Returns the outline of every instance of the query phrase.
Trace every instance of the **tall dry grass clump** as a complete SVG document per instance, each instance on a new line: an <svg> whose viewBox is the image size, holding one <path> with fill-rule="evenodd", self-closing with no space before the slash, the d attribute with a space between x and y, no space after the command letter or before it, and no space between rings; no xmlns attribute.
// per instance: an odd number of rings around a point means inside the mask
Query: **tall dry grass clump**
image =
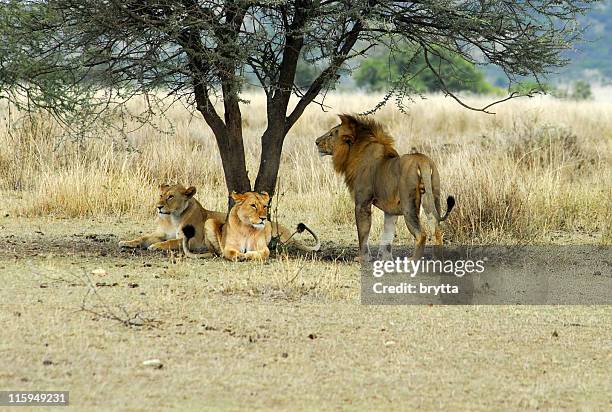
<svg viewBox="0 0 612 412"><path fill-rule="evenodd" d="M447 238L455 242L547 241L556 232L593 234L595 241L610 242L611 188L612 103L565 102L544 98L511 101L496 108L497 114L491 115L470 111L439 95L413 103L407 115L392 107L385 107L375 115L396 139L399 152L407 152L413 146L432 157L440 167L443 191L457 196L457 206L446 226ZM25 216L51 215L60 217L129 216L140 219L151 216L157 185L169 181L198 186L199 199L209 208L225 209L227 195L219 157L213 135L201 118L178 106L171 107L165 115L169 121L141 127L126 136L112 132L100 133L99 138L76 141L65 135L52 119L43 114L8 114L7 106L2 106L3 115L0 126L0 188L7 193L24 197L15 212ZM342 180L335 175L329 161L317 157L314 139L338 122L335 113L364 111L375 105L378 97L360 94L336 95L325 100L331 109L324 113L317 106L309 108L287 137L280 172L278 205L279 219L295 220L295 216L322 226L353 230L353 205ZM259 155L259 139L266 127L265 100L261 95L247 96L251 103L243 107L247 164L251 178L256 175ZM143 101L129 102L135 112L145 107ZM375 213L375 234L379 231L381 217ZM474 105L486 102L475 98ZM408 236L404 228L398 234Z"/></svg>

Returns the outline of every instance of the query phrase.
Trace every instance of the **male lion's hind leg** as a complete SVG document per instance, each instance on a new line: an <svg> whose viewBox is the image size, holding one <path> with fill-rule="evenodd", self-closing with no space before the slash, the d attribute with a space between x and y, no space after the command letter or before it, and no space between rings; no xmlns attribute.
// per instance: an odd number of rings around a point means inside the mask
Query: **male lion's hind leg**
<svg viewBox="0 0 612 412"><path fill-rule="evenodd" d="M427 237L426 233L421 233L421 234L415 237L415 250L412 257L412 260L416 260L420 259L423 255Z"/></svg>
<svg viewBox="0 0 612 412"><path fill-rule="evenodd" d="M161 242L165 240L165 235L154 234L150 234L132 240L120 241L119 243L119 247L124 248L141 248L145 249L153 244Z"/></svg>
<svg viewBox="0 0 612 412"><path fill-rule="evenodd" d="M406 225L408 229L415 239L415 250L412 257L413 260L419 260L423 255L424 249L427 238L427 234L422 228L419 220L418 209L411 203L404 211L404 218Z"/></svg>
<svg viewBox="0 0 612 412"><path fill-rule="evenodd" d="M392 244L394 239L396 223L399 216L389 214L385 212L384 217L384 227L383 232L381 236L379 249L378 254L378 260L392 260Z"/></svg>
<svg viewBox="0 0 612 412"><path fill-rule="evenodd" d="M434 258L438 259L439 260L443 259L443 235L439 222L437 222L435 226L434 233L435 240L433 251Z"/></svg>
<svg viewBox="0 0 612 412"><path fill-rule="evenodd" d="M420 220L423 221L424 219L426 229L425 238L433 241L433 258L439 260L442 256L442 233L440 229L440 223L437 219L435 213L431 211L427 211L425 208L421 208L421 215L425 218Z"/></svg>

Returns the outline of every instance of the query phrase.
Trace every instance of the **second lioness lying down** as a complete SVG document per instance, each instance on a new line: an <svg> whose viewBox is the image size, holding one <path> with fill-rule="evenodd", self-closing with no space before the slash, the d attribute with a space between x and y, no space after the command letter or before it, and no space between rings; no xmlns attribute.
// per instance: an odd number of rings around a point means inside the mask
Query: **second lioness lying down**
<svg viewBox="0 0 612 412"><path fill-rule="evenodd" d="M282 243L291 244L303 251L317 251L320 247L320 242L316 234L302 223L298 225L297 233L306 230L315 238L316 246L309 247L297 240L292 239L293 234L287 229L275 222L271 222L267 219L270 196L265 192L246 192L241 194L233 192L231 196L235 203L230 211L226 220L212 218L207 220L204 228L207 247L209 251L233 261L242 260L266 260L270 253L268 246L273 236L279 236ZM207 257L208 254L195 254L190 251L189 240L198 234L198 229L190 225L182 227L183 233L183 248L186 255L192 257Z"/></svg>

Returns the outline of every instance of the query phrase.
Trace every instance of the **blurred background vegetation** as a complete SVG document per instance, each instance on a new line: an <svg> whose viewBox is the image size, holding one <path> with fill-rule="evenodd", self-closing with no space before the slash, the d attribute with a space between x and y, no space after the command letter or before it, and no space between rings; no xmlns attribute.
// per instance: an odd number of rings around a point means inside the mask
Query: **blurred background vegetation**
<svg viewBox="0 0 612 412"><path fill-rule="evenodd" d="M423 53L409 45L405 45L401 54L391 54L387 48L368 57L361 65L354 75L357 86L369 91L385 91L395 84L403 80L400 73L409 73L410 77L404 80L408 80L413 90L418 93L437 92L443 89L438 79L430 70L426 70L427 65ZM440 56L431 57L431 63L436 66L447 81L446 85L450 91L467 91L479 94L492 94L496 89L485 79L485 75L478 67L461 56L447 51L439 50Z"/></svg>
<svg viewBox="0 0 612 412"><path fill-rule="evenodd" d="M507 78L498 67L491 65L474 65L458 55L447 52L441 53L442 57L433 63L440 66L442 71L452 80L447 82L448 89L456 92L502 95L509 91L522 93L537 90L561 99L574 100L589 100L593 98L591 84L608 85L612 83L612 0L605 0L598 4L582 19L586 27L585 40L572 51L564 55L572 62L557 73L549 73L545 81L538 84L535 80L526 78L515 84L509 84ZM433 74L427 70L423 70L426 65L422 53L418 53L413 46L407 44L402 48L406 53L392 55L387 47L379 46L363 60L353 73L353 77L343 76L341 88L352 89L356 87L368 92L383 92L403 81L407 81L411 90L418 93L437 92L441 90L441 86ZM298 67L296 78L298 85L307 85L320 73L315 62L302 59ZM409 72L412 77L402 79L400 73Z"/></svg>

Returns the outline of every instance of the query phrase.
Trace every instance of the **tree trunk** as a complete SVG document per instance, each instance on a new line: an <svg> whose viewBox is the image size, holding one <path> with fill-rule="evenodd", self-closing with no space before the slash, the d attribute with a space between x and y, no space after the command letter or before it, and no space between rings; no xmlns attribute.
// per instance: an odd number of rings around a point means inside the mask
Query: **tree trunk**
<svg viewBox="0 0 612 412"><path fill-rule="evenodd" d="M261 139L262 152L261 155L259 169L255 184L255 191L266 191L272 196L275 192L283 144L286 133L284 125L277 128L273 126L267 128Z"/></svg>
<svg viewBox="0 0 612 412"><path fill-rule="evenodd" d="M251 187L246 166L243 142L241 136L231 135L229 133L225 136L215 136L220 153L227 189L230 194L232 191L241 192L251 191Z"/></svg>
<svg viewBox="0 0 612 412"><path fill-rule="evenodd" d="M242 119L237 96L228 94L224 89L225 120L227 135L223 141L224 145L219 145L219 138L217 141L221 152L228 193L234 191L242 193L251 190L251 185L246 167L242 128Z"/></svg>
<svg viewBox="0 0 612 412"><path fill-rule="evenodd" d="M216 140L220 155L228 194L228 211L233 205L233 199L229 195L233 190L240 193L246 192L251 190L251 186L246 165L241 123L241 117L238 111L238 121L230 114L226 113L226 121L230 120L229 124L224 124L214 111L210 102L206 105L198 105L198 109L202 114L212 130Z"/></svg>

